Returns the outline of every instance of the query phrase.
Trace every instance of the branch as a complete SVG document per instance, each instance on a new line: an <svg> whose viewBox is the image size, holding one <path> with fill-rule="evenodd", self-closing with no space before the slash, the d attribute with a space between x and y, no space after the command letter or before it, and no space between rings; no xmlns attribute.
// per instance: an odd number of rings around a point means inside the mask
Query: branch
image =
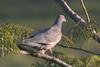
<svg viewBox="0 0 100 67"><path fill-rule="evenodd" d="M75 21L80 27L85 28L87 26L87 22L76 13L72 10L64 0L55 0L63 9L67 14L67 15ZM100 35L95 32L97 31L93 30L92 33L92 35L93 33L92 38L98 42L99 44L100 42Z"/></svg>
<svg viewBox="0 0 100 67"><path fill-rule="evenodd" d="M89 15L85 6L83 0L80 0L81 4L82 7L87 19L87 22L90 23L91 21Z"/></svg>
<svg viewBox="0 0 100 67"><path fill-rule="evenodd" d="M100 56L100 54L90 51L86 50L82 48L73 47L69 47L62 45L59 44L59 46L63 47L64 48L68 48L78 50L91 54Z"/></svg>
<svg viewBox="0 0 100 67"><path fill-rule="evenodd" d="M67 48L78 50L80 50L90 54L96 55L100 56L100 54L90 51L80 48L73 47L69 47Z"/></svg>
<svg viewBox="0 0 100 67"><path fill-rule="evenodd" d="M55 62L56 63L64 67L72 67L72 66L59 59L55 57L50 56L45 54L31 54L32 56L36 56L36 57L44 59Z"/></svg>
<svg viewBox="0 0 100 67"><path fill-rule="evenodd" d="M57 58L53 56L50 56L46 54L42 54L34 52L34 51L31 49L27 47L31 47L32 48L32 47L27 45L27 46L18 45L18 46L20 50L25 50L23 51L28 52L24 54L30 54L28 55L36 57L47 60L52 61L64 67L72 67L72 66Z"/></svg>

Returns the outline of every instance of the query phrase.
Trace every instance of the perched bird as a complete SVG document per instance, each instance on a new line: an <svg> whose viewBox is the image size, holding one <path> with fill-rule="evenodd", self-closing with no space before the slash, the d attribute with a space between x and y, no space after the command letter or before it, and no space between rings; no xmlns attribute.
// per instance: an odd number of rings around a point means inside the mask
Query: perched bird
<svg viewBox="0 0 100 67"><path fill-rule="evenodd" d="M38 48L40 53L45 54L46 51L50 51L48 52L52 53L52 49L61 39L62 34L61 31L62 23L65 22L66 22L66 20L64 16L65 15L59 15L54 23L51 27L44 29L43 29L29 37L23 40L22 44L28 45L34 47L32 48L37 47Z"/></svg>

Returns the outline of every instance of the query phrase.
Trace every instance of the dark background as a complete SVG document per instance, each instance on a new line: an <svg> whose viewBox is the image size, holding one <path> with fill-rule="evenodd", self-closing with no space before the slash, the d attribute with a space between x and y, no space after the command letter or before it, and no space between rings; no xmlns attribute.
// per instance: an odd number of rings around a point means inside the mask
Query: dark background
<svg viewBox="0 0 100 67"><path fill-rule="evenodd" d="M43 24L43 26L45 25L46 27L49 23L51 24L59 14L64 14L64 12L58 4L58 3L55 2L55 0L0 0L0 23L10 22L23 23L21 24L25 23L29 25L33 24L32 25L32 26L35 25L37 26L34 27L38 27L37 25L39 24ZM99 6L100 2L99 0L85 0L85 3L88 10L89 14L94 20L98 22L99 25L99 20L100 10ZM77 13L83 17L84 17L84 13L83 12L80 4L80 0L66 0L72 9L77 12ZM67 17L69 22L71 22L70 18Z"/></svg>

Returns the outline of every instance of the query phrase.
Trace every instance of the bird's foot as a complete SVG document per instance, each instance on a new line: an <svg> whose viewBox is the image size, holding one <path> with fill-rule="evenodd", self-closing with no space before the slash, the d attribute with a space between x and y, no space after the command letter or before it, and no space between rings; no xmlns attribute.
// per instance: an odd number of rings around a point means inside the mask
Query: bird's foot
<svg viewBox="0 0 100 67"><path fill-rule="evenodd" d="M20 50L19 54L22 55L28 55L29 53L25 51L21 50Z"/></svg>
<svg viewBox="0 0 100 67"><path fill-rule="evenodd" d="M48 49L47 51L46 49L46 54L47 54L51 56L53 56L53 52L52 49Z"/></svg>
<svg viewBox="0 0 100 67"><path fill-rule="evenodd" d="M37 52L40 54L45 54L45 50L41 50Z"/></svg>

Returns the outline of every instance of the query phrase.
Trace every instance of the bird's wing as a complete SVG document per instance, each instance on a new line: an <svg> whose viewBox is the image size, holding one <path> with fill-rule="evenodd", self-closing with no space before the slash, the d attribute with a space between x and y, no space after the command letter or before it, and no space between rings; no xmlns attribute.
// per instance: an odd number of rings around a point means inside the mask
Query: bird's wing
<svg viewBox="0 0 100 67"><path fill-rule="evenodd" d="M40 30L34 33L33 31L32 35L27 38L28 39L34 38L34 36L36 36L47 31L48 29L49 31L49 28L45 28L45 29Z"/></svg>
<svg viewBox="0 0 100 67"><path fill-rule="evenodd" d="M46 29L39 30L39 31L33 34L27 38L23 40L23 44L27 43L28 45L28 43L32 45L33 42L36 43L44 45L43 44L45 45L49 43L47 43L45 37L46 39L45 35L47 35L47 33L49 29L50 28L46 28Z"/></svg>
<svg viewBox="0 0 100 67"><path fill-rule="evenodd" d="M47 45L50 44L55 44L60 40L61 36L60 37L61 33L56 29L53 29L50 28L42 30L37 33L33 35L29 38L28 37L28 41L37 43L46 45L47 43ZM26 40L27 40L27 39L26 38Z"/></svg>

